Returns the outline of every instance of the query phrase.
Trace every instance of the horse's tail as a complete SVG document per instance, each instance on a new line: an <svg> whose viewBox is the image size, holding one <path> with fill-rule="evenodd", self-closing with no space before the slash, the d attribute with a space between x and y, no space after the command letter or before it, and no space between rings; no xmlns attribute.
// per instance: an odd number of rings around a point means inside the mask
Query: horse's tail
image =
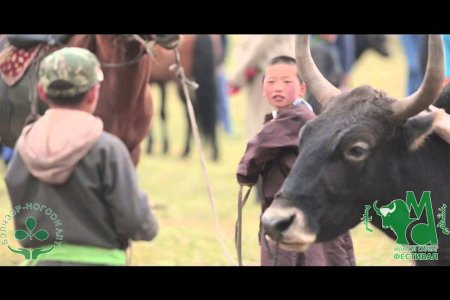
<svg viewBox="0 0 450 300"><path fill-rule="evenodd" d="M193 73L195 80L199 85L199 87L196 91L196 98L198 110L198 114L197 116L201 132L203 133L206 139L208 139L214 143L216 131L215 130L217 115L216 110L217 96L216 87L215 64L214 52L212 40L209 35L198 35L194 47L194 54Z"/></svg>

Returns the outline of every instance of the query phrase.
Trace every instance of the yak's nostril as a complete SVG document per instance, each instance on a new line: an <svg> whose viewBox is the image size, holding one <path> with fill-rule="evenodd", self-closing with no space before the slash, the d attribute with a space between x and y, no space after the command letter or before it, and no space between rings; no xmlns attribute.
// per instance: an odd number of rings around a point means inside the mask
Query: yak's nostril
<svg viewBox="0 0 450 300"><path fill-rule="evenodd" d="M271 238L275 240L279 239L282 235L283 232L288 229L293 222L295 218L295 214L292 215L286 218L268 218L263 215L262 220L263 225L266 232Z"/></svg>
<svg viewBox="0 0 450 300"><path fill-rule="evenodd" d="M288 218L284 220L280 220L279 222L275 224L276 230L282 233L283 232L287 229L288 229L291 224L293 223L295 216L296 215L293 215Z"/></svg>

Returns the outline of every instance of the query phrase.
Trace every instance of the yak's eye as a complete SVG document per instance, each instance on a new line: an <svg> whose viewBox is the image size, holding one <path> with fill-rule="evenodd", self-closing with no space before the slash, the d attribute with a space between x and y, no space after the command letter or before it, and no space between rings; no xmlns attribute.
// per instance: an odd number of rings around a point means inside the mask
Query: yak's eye
<svg viewBox="0 0 450 300"><path fill-rule="evenodd" d="M348 148L344 151L344 155L346 159L354 162L359 162L365 159L369 156L370 150L370 148L368 144L360 141L355 143Z"/></svg>

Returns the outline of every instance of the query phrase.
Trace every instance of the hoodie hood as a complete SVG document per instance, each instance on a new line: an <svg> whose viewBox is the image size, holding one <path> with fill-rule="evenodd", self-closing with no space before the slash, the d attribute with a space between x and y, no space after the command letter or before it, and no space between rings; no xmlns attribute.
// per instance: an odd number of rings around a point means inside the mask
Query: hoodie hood
<svg viewBox="0 0 450 300"><path fill-rule="evenodd" d="M43 117L34 123L29 125L24 128L18 141L17 146L19 152L27 168L32 175L45 182L52 184L61 184L65 183L71 174L75 166L89 151L95 144L103 131L103 124L100 119L86 112L72 109L59 109L48 109Z"/></svg>

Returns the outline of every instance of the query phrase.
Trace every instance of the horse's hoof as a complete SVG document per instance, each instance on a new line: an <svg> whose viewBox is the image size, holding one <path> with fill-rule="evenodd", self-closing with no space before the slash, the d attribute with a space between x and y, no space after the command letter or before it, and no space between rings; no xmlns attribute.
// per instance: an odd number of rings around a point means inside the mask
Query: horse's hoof
<svg viewBox="0 0 450 300"><path fill-rule="evenodd" d="M151 209L154 210L163 210L167 209L167 205L165 204L159 204L151 203L150 206Z"/></svg>
<svg viewBox="0 0 450 300"><path fill-rule="evenodd" d="M219 160L219 155L216 151L214 154L213 152L212 159L214 162L218 162Z"/></svg>
<svg viewBox="0 0 450 300"><path fill-rule="evenodd" d="M164 141L163 148L163 154L166 155L169 153L169 145L168 141Z"/></svg>
<svg viewBox="0 0 450 300"><path fill-rule="evenodd" d="M151 137L150 136L147 143L146 152L148 154L152 154L153 148L153 142Z"/></svg>
<svg viewBox="0 0 450 300"><path fill-rule="evenodd" d="M185 159L189 157L190 151L184 151L181 156L181 158Z"/></svg>

